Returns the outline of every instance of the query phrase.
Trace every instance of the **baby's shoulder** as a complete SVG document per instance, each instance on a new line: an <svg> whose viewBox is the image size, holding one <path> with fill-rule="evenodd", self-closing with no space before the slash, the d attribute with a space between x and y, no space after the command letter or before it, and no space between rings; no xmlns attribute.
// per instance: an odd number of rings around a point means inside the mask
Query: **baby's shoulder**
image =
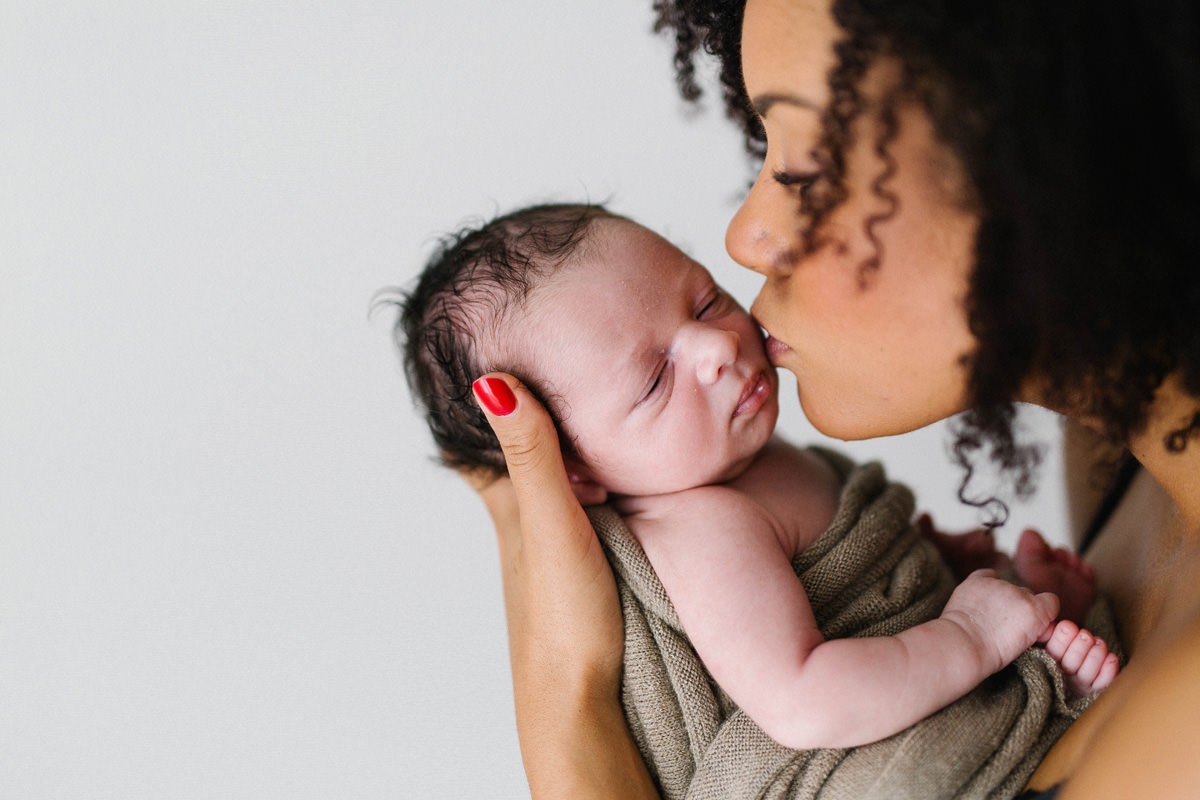
<svg viewBox="0 0 1200 800"><path fill-rule="evenodd" d="M778 520L787 538L799 552L826 530L837 510L840 500L843 482L840 474L828 460L812 450L800 448L775 438L764 450L759 459L734 483L764 509L768 514Z"/></svg>
<svg viewBox="0 0 1200 800"><path fill-rule="evenodd" d="M709 565L728 564L744 559L748 553L773 553L786 560L794 556L794 545L784 526L767 508L749 495L727 485L702 486L651 498L636 498L628 505L617 506L630 530L659 575L702 575Z"/></svg>
<svg viewBox="0 0 1200 800"><path fill-rule="evenodd" d="M827 460L810 450L799 448L774 438L742 474L728 483L705 485L663 495L620 498L615 506L636 538L646 546L647 538L662 543L678 540L690 547L707 538L746 542L747 538L776 540L789 555L799 552L827 528L837 508L842 482L839 474Z"/></svg>
<svg viewBox="0 0 1200 800"><path fill-rule="evenodd" d="M710 484L665 494L622 498L615 503L616 509L632 528L636 526L668 528L678 526L690 527L703 522L725 522L764 515L765 510L752 493L734 484Z"/></svg>
<svg viewBox="0 0 1200 800"><path fill-rule="evenodd" d="M839 493L843 482L840 473L828 459L815 450L796 446L778 437L773 437L750 466L733 484L751 492L767 490L793 494L810 492Z"/></svg>
<svg viewBox="0 0 1200 800"><path fill-rule="evenodd" d="M744 542L749 538L779 539L781 526L770 510L749 493L728 484L716 484L697 487L669 494L646 497L626 498L617 503L616 508L633 534L646 548L653 543L653 548L672 548L676 542L682 547L698 547L705 541Z"/></svg>

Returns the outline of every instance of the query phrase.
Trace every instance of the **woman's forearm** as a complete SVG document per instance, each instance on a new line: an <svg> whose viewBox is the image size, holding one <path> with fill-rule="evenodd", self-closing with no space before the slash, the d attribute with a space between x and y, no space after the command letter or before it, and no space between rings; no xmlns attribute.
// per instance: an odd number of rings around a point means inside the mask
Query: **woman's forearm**
<svg viewBox="0 0 1200 800"><path fill-rule="evenodd" d="M573 797L600 800L657 800L659 795L631 735L619 699L623 639L591 635L621 625L619 608L613 602L606 613L598 616L592 629L580 628L572 640L564 629L545 624L546 616L534 615L512 572L504 572L516 717L522 757L533 800Z"/></svg>

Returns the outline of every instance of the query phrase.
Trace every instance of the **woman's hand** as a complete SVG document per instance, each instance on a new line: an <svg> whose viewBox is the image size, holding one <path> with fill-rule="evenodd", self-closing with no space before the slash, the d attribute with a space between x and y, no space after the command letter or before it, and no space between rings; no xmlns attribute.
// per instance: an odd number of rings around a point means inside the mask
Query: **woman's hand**
<svg viewBox="0 0 1200 800"><path fill-rule="evenodd" d="M613 575L600 545L568 479L554 426L544 408L511 376L495 372L476 381L475 393L503 448L510 476L497 478L476 473L464 476L483 498L497 529L507 617L517 722L524 763L533 798L658 798L656 791L629 732L618 700L623 646L623 625Z"/></svg>

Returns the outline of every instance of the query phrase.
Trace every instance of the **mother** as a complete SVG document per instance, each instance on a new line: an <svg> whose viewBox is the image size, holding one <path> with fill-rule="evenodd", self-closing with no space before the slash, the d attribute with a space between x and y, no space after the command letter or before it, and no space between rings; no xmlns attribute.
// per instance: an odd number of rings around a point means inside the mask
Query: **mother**
<svg viewBox="0 0 1200 800"><path fill-rule="evenodd" d="M847 440L899 434L966 410L959 452L985 449L1020 477L1028 465L1010 430L1014 400L1058 410L1134 455L1144 468L1104 524L1091 555L1115 599L1131 665L1053 750L1030 785L1040 789L1062 784L1061 798L1192 797L1200 779L1200 481L1200 199L1200 29L1191 3L772 0L720 3L658 1L660 24L676 32L681 85L690 90L691 57L702 45L721 58L728 110L764 154L763 168L726 235L732 257L767 278L753 310L769 334L772 359L796 375L804 413L821 432ZM553 429L542 410L513 379L476 387L507 455L511 478L480 487L500 535L518 725L527 772L534 797L656 797L617 703L623 631L611 573L563 472ZM1080 503L1096 470L1076 461Z"/></svg>

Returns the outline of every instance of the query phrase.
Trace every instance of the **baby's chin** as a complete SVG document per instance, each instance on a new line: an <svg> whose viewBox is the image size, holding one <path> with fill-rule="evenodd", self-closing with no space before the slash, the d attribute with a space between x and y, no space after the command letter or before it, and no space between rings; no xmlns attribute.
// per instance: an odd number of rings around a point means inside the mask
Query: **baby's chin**
<svg viewBox="0 0 1200 800"><path fill-rule="evenodd" d="M648 476L641 482L629 480L631 476L627 475L620 481L616 481L611 485L618 485L631 489L625 492L610 487L609 493L620 496L657 496L677 493L705 486L723 484L734 480L742 475L755 460L756 453L721 464L712 465L709 469L697 470L694 461L682 466L677 477L669 476L670 468L657 468L653 477Z"/></svg>
<svg viewBox="0 0 1200 800"><path fill-rule="evenodd" d="M760 451L757 450L751 454L730 463L714 479L707 482L707 484L715 484L726 483L734 480L741 476L747 470L757 457Z"/></svg>

